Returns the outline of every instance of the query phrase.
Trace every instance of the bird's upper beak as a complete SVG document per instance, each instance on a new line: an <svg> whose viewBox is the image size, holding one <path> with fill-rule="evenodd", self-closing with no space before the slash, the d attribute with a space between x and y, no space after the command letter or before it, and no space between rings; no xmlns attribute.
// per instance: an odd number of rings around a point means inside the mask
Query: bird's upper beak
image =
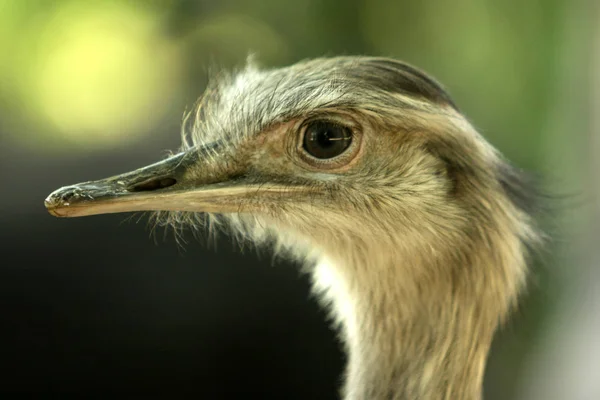
<svg viewBox="0 0 600 400"><path fill-rule="evenodd" d="M241 168L230 167L236 163L227 162L227 168L214 168L214 156L208 157L211 162L204 160L202 154L210 154L201 149L183 152L151 165L130 172L100 180L85 182L61 188L51 193L45 200L45 205L50 214L59 217L75 217L99 214L141 211L183 211L224 213L242 211L242 205L254 203L257 208L257 202L247 201L260 190L262 200L267 200L269 196L284 196L295 191L293 187L252 181L245 177Z"/></svg>

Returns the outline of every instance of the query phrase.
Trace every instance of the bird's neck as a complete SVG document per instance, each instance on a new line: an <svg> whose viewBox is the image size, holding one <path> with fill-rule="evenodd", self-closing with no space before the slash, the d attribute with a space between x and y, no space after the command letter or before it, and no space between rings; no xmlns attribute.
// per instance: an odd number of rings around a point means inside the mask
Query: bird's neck
<svg viewBox="0 0 600 400"><path fill-rule="evenodd" d="M409 264L394 256L383 260L380 253L365 256L363 264L354 257L323 258L315 270L315 286L332 305L333 312L340 325L348 356L344 400L413 399L480 399L486 360L494 332L506 307L495 299L491 289L489 297L485 292L486 281L476 281L479 272L494 267L490 265L424 265L424 263L444 263L443 259L425 261L421 260L407 260ZM477 271L471 276L463 271Z"/></svg>

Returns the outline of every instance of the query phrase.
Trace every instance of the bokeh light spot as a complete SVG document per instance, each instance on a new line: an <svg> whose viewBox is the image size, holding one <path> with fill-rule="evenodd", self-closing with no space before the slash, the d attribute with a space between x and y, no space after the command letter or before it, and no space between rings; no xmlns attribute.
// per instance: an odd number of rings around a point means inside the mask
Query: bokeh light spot
<svg viewBox="0 0 600 400"><path fill-rule="evenodd" d="M178 59L175 48L157 33L157 18L146 10L108 2L89 6L84 3L74 3L61 9L44 28L39 54L32 72L33 90L31 95L40 110L55 127L55 131L74 143L109 145L137 139L146 132L164 116L178 82Z"/></svg>

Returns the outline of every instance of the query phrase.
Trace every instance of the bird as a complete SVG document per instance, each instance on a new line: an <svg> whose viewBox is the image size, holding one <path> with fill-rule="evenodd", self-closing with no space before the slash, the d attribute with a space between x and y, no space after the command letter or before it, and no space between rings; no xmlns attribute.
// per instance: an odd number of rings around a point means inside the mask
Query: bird
<svg viewBox="0 0 600 400"><path fill-rule="evenodd" d="M284 67L263 67L251 60L239 69L217 74L183 122L181 148L155 163L124 174L62 187L49 195L44 203L51 216L74 217L109 213L150 212L152 218L168 226L201 229L220 226L238 239L269 248L298 262L310 272L312 288L330 315L348 359L339 396L345 400L414 399L482 399L485 367L494 336L515 309L527 287L532 251L544 241L534 215L537 194L528 173L515 166L479 133L441 83L420 68L393 58L358 55L305 59Z"/></svg>

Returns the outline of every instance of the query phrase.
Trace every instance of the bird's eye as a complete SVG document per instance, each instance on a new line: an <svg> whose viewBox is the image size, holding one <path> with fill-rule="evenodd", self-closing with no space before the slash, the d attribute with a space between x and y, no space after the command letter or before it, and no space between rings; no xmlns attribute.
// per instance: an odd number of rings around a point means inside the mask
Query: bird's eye
<svg viewBox="0 0 600 400"><path fill-rule="evenodd" d="M343 153L350 147L352 140L352 131L347 127L327 121L315 121L308 124L304 132L303 143L304 150L310 155L318 159L331 159Z"/></svg>

